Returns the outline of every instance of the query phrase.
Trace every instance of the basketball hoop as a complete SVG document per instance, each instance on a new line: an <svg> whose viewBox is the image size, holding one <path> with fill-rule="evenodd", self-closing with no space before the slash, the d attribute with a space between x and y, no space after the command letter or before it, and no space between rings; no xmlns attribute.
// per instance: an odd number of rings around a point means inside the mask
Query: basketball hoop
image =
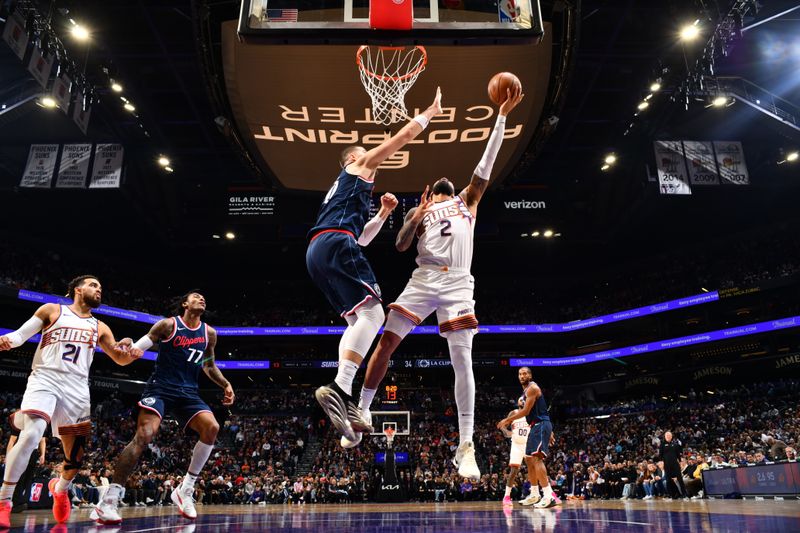
<svg viewBox="0 0 800 533"><path fill-rule="evenodd" d="M358 49L356 57L362 83L372 102L373 120L378 124L388 125L409 119L404 101L405 95L425 68L427 63L427 52L423 46L403 47L372 47L364 45Z"/></svg>
<svg viewBox="0 0 800 533"><path fill-rule="evenodd" d="M393 439L396 432L396 430L392 427L388 427L384 429L384 434L387 440L387 447L391 447L393 443Z"/></svg>

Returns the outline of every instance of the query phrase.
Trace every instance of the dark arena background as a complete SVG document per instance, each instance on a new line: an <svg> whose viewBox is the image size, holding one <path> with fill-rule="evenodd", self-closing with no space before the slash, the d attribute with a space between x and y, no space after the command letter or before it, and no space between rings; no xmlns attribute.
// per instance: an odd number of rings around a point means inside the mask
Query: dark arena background
<svg viewBox="0 0 800 533"><path fill-rule="evenodd" d="M184 518L171 493L183 484L199 436L169 410L124 484L119 525L95 523L94 506L107 498L120 455L137 432L136 416L153 410L144 391L157 358L157 344L128 366L119 366L98 349L89 376L92 427L67 494L68 521L54 519L50 478L60 478L65 458L60 441L47 433L45 452L34 451L10 519L10 531L403 531L498 531L800 532L800 148L800 5L791 0L413 0L216 0L0 1L0 336L0 348L41 306L69 310L68 282L89 273L102 283L102 305L92 312L120 338L138 339L170 311L173 299L195 289L207 303L202 319L217 329L216 364L236 394L235 403L225 406L222 388L200 371L199 394L220 427L194 486L197 519ZM485 92L490 77L505 70L518 75L526 97L511 113L474 228L474 300L479 327L471 350L476 393L473 442L479 478L461 477L453 461L460 443L453 363L433 316L419 324L397 349L371 406L374 432L347 450L314 394L337 375L344 320L309 277L306 266L307 235L338 172L340 151L353 143L375 149L407 121L379 125L361 76L386 86L407 76L360 71L355 54L361 45L385 52L424 49L427 61L403 99L410 117L423 113L440 86L443 108L418 137L381 163L375 182L372 217L384 192L395 193L398 204L364 254L373 267L385 307L399 296L415 267L415 251L397 252L395 238L426 186L445 176L464 189L483 153L499 112ZM524 461L505 502L511 443L496 424L518 406L522 368L529 368L548 405L554 440L545 459L549 487L531 481ZM39 335L0 355L0 456L8 483L13 415L21 406ZM547 488L555 505L545 508L517 503ZM376 339L354 380L356 403ZM397 430L389 448L384 428Z"/></svg>

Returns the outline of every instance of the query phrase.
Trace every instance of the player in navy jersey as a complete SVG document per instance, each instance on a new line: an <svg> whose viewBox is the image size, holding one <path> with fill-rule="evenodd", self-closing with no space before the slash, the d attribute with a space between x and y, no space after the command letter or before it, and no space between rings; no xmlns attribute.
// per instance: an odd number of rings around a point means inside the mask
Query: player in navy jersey
<svg viewBox="0 0 800 533"><path fill-rule="evenodd" d="M199 435L187 472L181 484L172 491L171 498L185 518L195 519L197 515L193 499L195 481L210 455L220 426L210 409L198 394L198 382L201 368L210 379L224 390L223 405L232 405L235 397L231 384L222 374L215 362L216 331L200 319L206 308L205 298L195 290L181 297L176 316L160 320L151 328L150 332L134 344L137 349L146 350L155 345L159 348L154 370L140 399L136 435L116 460L111 484L92 515L102 524L117 524L122 522L117 508L125 485L143 451L154 438L166 413L170 412L184 429L191 429Z"/></svg>
<svg viewBox="0 0 800 533"><path fill-rule="evenodd" d="M531 483L531 493L528 498L519 502L524 505L534 505L538 508L546 508L554 506L558 503L552 491L544 460L548 457L550 447L554 442L553 428L550 419L548 409L541 390L537 384L532 381L532 374L529 367L523 367L519 370L518 377L523 389L524 406L512 412L497 424L497 428L502 430L511 424L515 419L524 416L530 425L525 453L525 458ZM542 487L542 495L540 499L539 495L538 486Z"/></svg>
<svg viewBox="0 0 800 533"><path fill-rule="evenodd" d="M335 382L317 389L315 396L339 432L350 441L355 441L357 433L372 430L370 421L363 418L357 404L352 398L352 383L356 373L385 319L381 301L380 289L370 266L358 245L365 246L378 231L383 221L380 217L367 222L376 172L379 165L423 131L433 117L441 111L441 92L438 88L433 103L421 114L411 120L393 136L375 148L368 150L360 146L351 146L344 149L340 159L341 171L322 203L315 225L309 233L309 244L306 257L308 271L315 284L320 288L336 311L346 320L348 325L339 343L339 365Z"/></svg>

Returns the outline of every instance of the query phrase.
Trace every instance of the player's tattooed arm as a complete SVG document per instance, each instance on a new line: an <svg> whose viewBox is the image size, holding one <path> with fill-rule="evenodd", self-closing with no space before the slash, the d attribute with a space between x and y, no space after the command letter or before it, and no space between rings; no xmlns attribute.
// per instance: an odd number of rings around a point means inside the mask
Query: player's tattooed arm
<svg viewBox="0 0 800 533"><path fill-rule="evenodd" d="M430 189L427 185L421 196L418 206L410 209L405 218L403 226L398 233L396 240L396 248L401 252L406 251L411 245L419 227L426 214L430 211L434 204Z"/></svg>
<svg viewBox="0 0 800 533"><path fill-rule="evenodd" d="M203 369L205 373L211 380L222 388L224 392L222 404L228 406L233 404L235 400L235 393L229 381L225 378L215 362L215 348L217 340L217 331L213 328L208 326L208 343L204 357L203 364Z"/></svg>
<svg viewBox="0 0 800 533"><path fill-rule="evenodd" d="M133 341L129 338L124 338L117 342L110 328L103 321L98 321L98 343L105 353L117 364L124 367L142 357L143 351L133 346Z"/></svg>
<svg viewBox="0 0 800 533"><path fill-rule="evenodd" d="M155 324L151 328L147 335L153 344L155 344L172 336L173 333L176 327L176 322L171 318L165 318L160 320Z"/></svg>

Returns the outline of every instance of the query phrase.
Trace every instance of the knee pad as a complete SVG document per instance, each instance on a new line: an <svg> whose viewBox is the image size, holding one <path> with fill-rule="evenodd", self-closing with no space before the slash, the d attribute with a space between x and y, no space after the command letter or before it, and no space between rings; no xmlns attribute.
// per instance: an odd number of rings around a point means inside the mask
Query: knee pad
<svg viewBox="0 0 800 533"><path fill-rule="evenodd" d="M402 339L403 338L408 335L415 326L413 322L395 310L390 310L385 326L384 331L393 333Z"/></svg>
<svg viewBox="0 0 800 533"><path fill-rule="evenodd" d="M355 323L349 326L340 343L340 350L344 349L357 353L362 357L366 356L377 334L385 319L385 315L381 303L373 299L369 299L366 303L356 310L356 315L357 319Z"/></svg>
<svg viewBox="0 0 800 533"><path fill-rule="evenodd" d="M365 320L374 325L375 325L378 330L383 324L386 317L381 302L373 298L369 298L363 305L356 309L355 314L358 319L357 323L363 320Z"/></svg>

